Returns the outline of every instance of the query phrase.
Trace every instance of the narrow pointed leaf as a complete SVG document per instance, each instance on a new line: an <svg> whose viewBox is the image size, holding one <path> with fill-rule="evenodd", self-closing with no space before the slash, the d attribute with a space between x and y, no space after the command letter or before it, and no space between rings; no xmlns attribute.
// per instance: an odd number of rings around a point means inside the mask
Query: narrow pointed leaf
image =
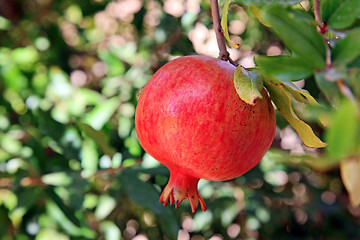
<svg viewBox="0 0 360 240"><path fill-rule="evenodd" d="M347 36L343 39L337 42L335 46L332 51L332 59L334 64L346 64L350 63L356 59L360 54L360 28L353 30L347 34Z"/></svg>
<svg viewBox="0 0 360 240"><path fill-rule="evenodd" d="M258 98L262 99L261 91L263 87L263 82L261 76L253 71L249 71L244 68L240 65L236 68L234 76L234 85L237 92L240 98L245 102L249 104L253 105L255 100Z"/></svg>
<svg viewBox="0 0 360 240"><path fill-rule="evenodd" d="M302 58L303 62L314 69L322 69L325 65L325 45L323 39L317 31L315 26L307 21L301 16L297 12L288 10L279 5L271 5L264 9L264 19L272 28L274 32L278 35L288 48L294 52L298 57Z"/></svg>
<svg viewBox="0 0 360 240"><path fill-rule="evenodd" d="M270 82L266 82L266 87L270 94L272 100L276 106L278 110L291 125L297 132L300 136L306 146L314 148L319 148L324 147L327 145L319 139L314 133L310 126L298 118L294 112L291 105L291 99L289 93L285 91L284 86L278 86Z"/></svg>
<svg viewBox="0 0 360 240"><path fill-rule="evenodd" d="M356 107L351 101L346 101L341 103L340 107L335 112L331 120L331 124L329 128L326 133L326 140L328 144L328 148L327 149L330 156L336 158L342 158L352 153L354 153L354 149L358 140L357 134L359 129L360 124L357 117L357 111Z"/></svg>
<svg viewBox="0 0 360 240"><path fill-rule="evenodd" d="M351 26L355 21L355 20L360 18L360 7L359 0L345 0L339 5L338 5L336 10L331 16L328 22L328 24L329 28L336 29L343 29Z"/></svg>
<svg viewBox="0 0 360 240"><path fill-rule="evenodd" d="M288 81L299 80L305 78L309 76L313 73L313 69L304 63L303 60L298 57L291 56L255 56L255 62L261 69L265 74L277 79L281 81Z"/></svg>
<svg viewBox="0 0 360 240"><path fill-rule="evenodd" d="M238 44L233 43L230 38L228 30L227 16L228 14L229 6L232 0L226 0L224 4L222 15L221 24L221 26L223 30L224 36L230 45L234 48L239 48L240 45Z"/></svg>
<svg viewBox="0 0 360 240"><path fill-rule="evenodd" d="M312 97L310 93L306 90L302 89L298 87L293 83L289 81L278 81L274 79L268 78L266 78L266 81L270 82L275 85L279 86L283 86L284 88L296 101L304 103L309 103L312 105L318 105L318 102L314 99L316 98Z"/></svg>
<svg viewBox="0 0 360 240"><path fill-rule="evenodd" d="M303 89L298 88L296 85L291 82L283 82L283 85L288 92L296 99L301 102L303 102L305 103L306 101L300 101L301 98L306 99L307 101L308 102L313 105L317 105L319 103L314 99L316 98L312 97L308 91Z"/></svg>
<svg viewBox="0 0 360 240"><path fill-rule="evenodd" d="M321 0L320 3L320 7L321 17L323 22L327 22L328 20L331 16L336 10L343 0Z"/></svg>

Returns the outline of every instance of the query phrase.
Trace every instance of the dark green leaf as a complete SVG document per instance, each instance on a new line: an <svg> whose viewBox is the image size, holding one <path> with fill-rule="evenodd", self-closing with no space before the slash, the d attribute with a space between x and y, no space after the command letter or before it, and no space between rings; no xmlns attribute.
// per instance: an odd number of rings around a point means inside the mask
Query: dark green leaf
<svg viewBox="0 0 360 240"><path fill-rule="evenodd" d="M165 234L171 239L176 239L178 231L180 227L175 217L169 208L164 206L160 204L158 200L160 195L154 189L149 183L143 182L137 177L136 171L132 171L131 169L127 169L123 171L122 170L121 179L123 183L124 190L129 198L135 203L143 207L151 210L157 217L160 225Z"/></svg>
<svg viewBox="0 0 360 240"><path fill-rule="evenodd" d="M360 96L360 68L353 68L349 73L350 82L355 94L358 96Z"/></svg>
<svg viewBox="0 0 360 240"><path fill-rule="evenodd" d="M110 144L109 136L104 133L103 131L94 129L90 126L86 124L79 121L78 120L77 124L79 128L83 131L96 142L97 145L101 148L104 153L112 158L116 151Z"/></svg>
<svg viewBox="0 0 360 240"><path fill-rule="evenodd" d="M70 221L76 226L80 227L80 223L78 219L76 217L74 213L73 209L68 208L60 197L54 192L52 188L48 187L50 188L46 189L46 192L49 197L61 210L67 218Z"/></svg>
<svg viewBox="0 0 360 240"><path fill-rule="evenodd" d="M343 29L349 27L354 23L356 19L360 18L360 7L359 0L345 0L339 5L338 5L337 9L331 16L328 22L328 26L333 29Z"/></svg>
<svg viewBox="0 0 360 240"><path fill-rule="evenodd" d="M325 45L323 39L317 31L315 26L307 21L294 11L288 10L279 5L271 5L264 9L264 20L271 26L273 30L284 42L287 47L295 53L298 57L302 58L303 62L314 69L322 69L325 65Z"/></svg>
<svg viewBox="0 0 360 240"><path fill-rule="evenodd" d="M301 2L301 0L235 0L234 2L241 5L254 5L261 6L268 5L274 3L275 3L287 6L289 5L293 5Z"/></svg>
<svg viewBox="0 0 360 240"><path fill-rule="evenodd" d="M309 76L313 73L313 69L304 63L299 57L281 56L274 56L270 57L268 56L255 56L255 62L261 69L265 74L270 76L281 81L286 81L299 80L305 78Z"/></svg>
<svg viewBox="0 0 360 240"><path fill-rule="evenodd" d="M330 17L336 10L343 0L321 0L320 3L320 9L322 20L323 22L327 22Z"/></svg>
<svg viewBox="0 0 360 240"><path fill-rule="evenodd" d="M335 46L332 51L332 59L334 64L346 64L350 63L356 59L360 54L360 30L359 28L351 31L347 34L345 38L337 42Z"/></svg>
<svg viewBox="0 0 360 240"><path fill-rule="evenodd" d="M335 111L330 123L330 127L326 133L326 138L328 145L328 151L330 156L334 158L344 158L349 154L353 153L355 145L360 136L357 136L358 130L360 125L357 114L357 109L353 102L347 101L343 101L337 111Z"/></svg>
<svg viewBox="0 0 360 240"><path fill-rule="evenodd" d="M254 101L258 98L262 98L261 92L263 87L263 84L261 75L256 73L252 71L247 70L240 65L236 68L234 75L234 85L237 92L240 98L245 102L249 104L254 104Z"/></svg>

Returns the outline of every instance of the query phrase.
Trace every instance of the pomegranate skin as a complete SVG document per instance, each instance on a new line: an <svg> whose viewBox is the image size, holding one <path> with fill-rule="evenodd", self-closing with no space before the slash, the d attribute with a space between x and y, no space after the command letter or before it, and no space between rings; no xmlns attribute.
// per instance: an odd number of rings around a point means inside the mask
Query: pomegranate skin
<svg viewBox="0 0 360 240"><path fill-rule="evenodd" d="M155 73L141 93L136 110L135 125L139 141L144 150L170 169L170 179L159 200L166 205L169 200L177 206L188 197L193 213L196 208L199 200L203 210L207 210L205 204L197 190L197 183L200 178L215 181L219 181L233 179L245 173L258 164L271 145L275 132L276 125L275 112L265 88L261 92L263 99L257 99L255 105L250 105L242 101L237 94L233 82L235 67L229 63L215 58L204 56L188 56L175 59L166 64Z"/></svg>

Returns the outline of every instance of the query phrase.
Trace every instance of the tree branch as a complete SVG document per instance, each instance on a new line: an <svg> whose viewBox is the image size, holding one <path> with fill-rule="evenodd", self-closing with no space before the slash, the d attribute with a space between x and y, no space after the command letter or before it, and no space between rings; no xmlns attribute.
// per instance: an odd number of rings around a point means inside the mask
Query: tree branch
<svg viewBox="0 0 360 240"><path fill-rule="evenodd" d="M238 65L231 59L225 43L223 32L223 30L221 26L221 23L219 11L218 0L210 0L211 6L211 11L213 23L213 26L215 31L217 42L219 49L219 59L226 61L228 61L232 64L236 66Z"/></svg>

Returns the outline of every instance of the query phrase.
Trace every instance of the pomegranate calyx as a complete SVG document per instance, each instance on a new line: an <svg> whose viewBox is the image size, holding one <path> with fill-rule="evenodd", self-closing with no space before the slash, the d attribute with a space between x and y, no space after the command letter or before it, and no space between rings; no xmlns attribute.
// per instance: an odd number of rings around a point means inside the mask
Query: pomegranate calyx
<svg viewBox="0 0 360 240"><path fill-rule="evenodd" d="M159 202L166 206L170 200L170 205L175 204L176 210L181 203L181 202L188 198L193 213L195 212L198 206L199 202L201 207L203 211L206 211L207 209L205 202L199 193L197 189L197 185L199 180L199 178L192 177L188 175L180 173L177 171L170 171L170 178L168 183L164 189L160 197Z"/></svg>

